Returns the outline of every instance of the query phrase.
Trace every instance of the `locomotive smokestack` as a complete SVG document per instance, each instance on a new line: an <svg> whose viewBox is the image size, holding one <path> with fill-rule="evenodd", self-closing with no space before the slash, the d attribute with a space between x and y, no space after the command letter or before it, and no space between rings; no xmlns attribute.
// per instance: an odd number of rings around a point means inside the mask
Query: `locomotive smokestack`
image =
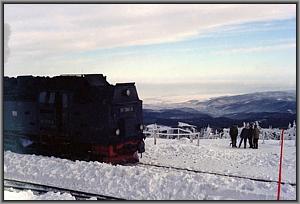
<svg viewBox="0 0 300 204"><path fill-rule="evenodd" d="M4 25L4 63L6 63L8 59L10 52L8 44L9 39L11 32L10 25L6 23Z"/></svg>

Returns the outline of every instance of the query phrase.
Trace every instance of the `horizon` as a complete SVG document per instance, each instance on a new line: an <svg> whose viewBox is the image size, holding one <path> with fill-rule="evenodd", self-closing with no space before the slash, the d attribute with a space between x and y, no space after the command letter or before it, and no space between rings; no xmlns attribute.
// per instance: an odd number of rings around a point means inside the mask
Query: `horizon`
<svg viewBox="0 0 300 204"><path fill-rule="evenodd" d="M198 95L186 96L182 96L162 97L158 97L160 98L155 97L151 98L147 98L141 99L141 96L140 99L143 100L143 104L148 105L157 105L170 104L183 103L191 101L196 100L199 102L201 102L208 101L213 99L225 97L238 96L250 94L261 93L280 92L295 92L296 95L296 89L285 89L283 90L272 90L256 91L240 93L222 94Z"/></svg>
<svg viewBox="0 0 300 204"><path fill-rule="evenodd" d="M273 89L253 90L248 91L250 92L234 92L230 93L226 92L220 92L212 94L207 93L205 94L194 94L196 93L181 95L176 94L166 95L160 95L149 97L145 97L140 93L144 93L143 90L138 88L144 85L148 85L150 87L146 87L153 89L153 86L158 85L158 86L162 86L162 84L150 84L136 83L134 82L137 89L138 93L140 99L144 101L142 102L147 105L156 104L173 104L187 102L193 100L198 100L199 102L209 100L216 98L230 96L234 96L250 94L256 93L273 92L296 92L296 86L293 90L293 88L289 89L282 89L282 87ZM54 77L56 76L52 76L32 75L31 76L36 77ZM166 86L177 86L178 84L173 83L171 84L163 84ZM111 84L114 85L117 83L111 83L109 79L106 80ZM74 75L86 75L84 74L80 74L76 73L78 74L71 74ZM20 75L23 76L29 76L31 75ZM159 94L161 93L156 91L158 90L154 91ZM175 91L178 89L174 88L173 90ZM8 76L3 76L6 77L10 77ZM15 77L19 77L17 76L12 76ZM106 77L108 76L103 75ZM159 90L162 91L164 90Z"/></svg>
<svg viewBox="0 0 300 204"><path fill-rule="evenodd" d="M109 83L135 82L137 87L140 98L148 100L152 98L175 101L199 99L204 100L214 96L232 95L255 92L296 89L296 4L188 4L184 5L166 4L116 4L112 5L108 4L70 4L66 5L56 4L5 4L4 5L4 76L32 75L51 76L78 73L100 73L106 76Z"/></svg>

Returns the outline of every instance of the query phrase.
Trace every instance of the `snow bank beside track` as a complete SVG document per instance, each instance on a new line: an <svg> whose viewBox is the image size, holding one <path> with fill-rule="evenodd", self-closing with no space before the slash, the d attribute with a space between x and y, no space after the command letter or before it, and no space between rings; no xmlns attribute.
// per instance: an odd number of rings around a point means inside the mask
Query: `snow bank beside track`
<svg viewBox="0 0 300 204"><path fill-rule="evenodd" d="M17 190L10 188L12 189L6 190L4 192L4 200L75 200L75 197L67 193L60 193L48 192L44 194L40 195L35 195L31 190L21 191Z"/></svg>
<svg viewBox="0 0 300 204"><path fill-rule="evenodd" d="M23 181L27 181L64 188L117 197L132 200L213 200L229 200L233 199L244 200L276 200L277 183L272 183L258 182L247 179L242 179L195 173L170 169L151 167L113 165L97 162L73 161L51 157L47 157L32 155L24 155L13 153L8 151L4 153L4 177L10 179L15 179ZM184 140L159 140L156 146L150 144L152 139L146 139L146 153L140 161L151 162L167 165L184 165L184 167L197 168L203 168L212 172L217 168L207 161L218 161L227 146L223 146L229 142L227 141L210 140L206 142L212 143L210 149L207 143L206 147L198 147ZM281 199L293 200L296 199L296 187L287 184L282 186L282 190ZM242 155L249 151L253 153L258 150L228 149L228 151L233 151L240 152L240 161L244 161ZM233 172L234 166L230 168L226 169L231 164L226 164L225 161L217 163L223 171L227 170ZM269 176L273 177L271 170ZM255 175L250 172L248 176ZM268 146L272 149L272 143ZM201 145L205 142L201 140ZM277 150L277 145L273 147ZM202 150L196 150L195 147ZM176 158L173 154L177 154Z"/></svg>

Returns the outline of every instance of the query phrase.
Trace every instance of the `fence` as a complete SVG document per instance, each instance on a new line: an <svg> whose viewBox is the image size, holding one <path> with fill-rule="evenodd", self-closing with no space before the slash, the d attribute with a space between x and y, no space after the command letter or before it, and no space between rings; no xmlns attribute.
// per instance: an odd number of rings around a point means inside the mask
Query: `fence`
<svg viewBox="0 0 300 204"><path fill-rule="evenodd" d="M197 145L199 145L200 132L192 132L191 130L180 128L173 128L169 127L166 129L162 128L162 129L159 128L155 125L153 129L147 129L143 131L144 134L154 138L154 144L156 144L156 138L165 138L170 139L170 138L174 139L175 138L179 139L182 137L187 137L189 138L192 143L193 141L193 139L198 138ZM164 132L165 131L167 132Z"/></svg>

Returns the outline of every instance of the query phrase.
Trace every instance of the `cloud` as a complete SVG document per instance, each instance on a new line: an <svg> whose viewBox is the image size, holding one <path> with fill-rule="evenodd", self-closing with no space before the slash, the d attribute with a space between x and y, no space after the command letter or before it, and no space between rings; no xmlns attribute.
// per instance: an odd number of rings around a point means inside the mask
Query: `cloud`
<svg viewBox="0 0 300 204"><path fill-rule="evenodd" d="M229 55L234 54L249 53L260 52L275 51L279 50L292 48L296 48L296 43L288 43L286 44L279 44L262 46L250 47L235 48L227 49L216 51L214 51L214 54L221 55Z"/></svg>
<svg viewBox="0 0 300 204"><path fill-rule="evenodd" d="M206 33L230 25L235 25L248 22L266 21L280 19L286 19L295 17L296 11L296 4L228 4L224 5L220 4L188 4L184 5L160 4L90 4L82 5L70 4L66 5L60 4L57 5L53 4L10 4L5 6L5 18L14 30L14 34L11 38L11 53L20 58L24 59L33 55L41 59L79 52L91 51L99 49L140 45L144 45L168 42L174 42L187 39L191 37Z"/></svg>
<svg viewBox="0 0 300 204"><path fill-rule="evenodd" d="M11 31L10 28L9 24L5 23L4 24L4 62L5 64L8 60L8 56L9 58L10 51L8 43L10 36Z"/></svg>

